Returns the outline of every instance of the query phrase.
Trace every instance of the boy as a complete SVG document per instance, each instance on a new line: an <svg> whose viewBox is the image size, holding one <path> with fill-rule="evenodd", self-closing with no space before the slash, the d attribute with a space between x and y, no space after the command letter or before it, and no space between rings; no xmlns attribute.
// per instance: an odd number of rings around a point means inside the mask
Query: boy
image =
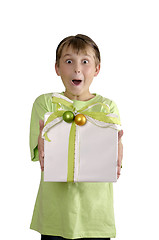
<svg viewBox="0 0 159 240"><path fill-rule="evenodd" d="M84 238L101 238L110 239L110 237L115 237L116 233L114 217L113 202L113 183L98 183L78 182L74 183L54 182L43 182L44 158L44 142L41 137L41 133L44 125L43 122L45 112L54 112L57 106L57 105L52 102L52 94L43 94L35 100L32 111L30 131L30 140L31 156L33 161L40 160L41 170L41 180L38 194L35 205L34 212L30 228L41 233L41 239L46 239L65 238L69 239ZM100 53L98 47L92 39L84 35L78 34L78 35L68 37L62 40L58 46L56 52L56 60L55 69L58 76L60 76L65 87L65 92L60 93L62 99L64 97L72 100L74 105L79 110L89 103L100 102L107 104L110 108L110 112L119 115L118 110L114 102L97 94L91 94L89 88L95 76L97 76L100 70ZM123 134L121 130L118 135L118 179L120 174L123 146L122 148L121 138ZM101 105L97 111L104 111ZM39 129L38 124L40 124L40 132Z"/></svg>

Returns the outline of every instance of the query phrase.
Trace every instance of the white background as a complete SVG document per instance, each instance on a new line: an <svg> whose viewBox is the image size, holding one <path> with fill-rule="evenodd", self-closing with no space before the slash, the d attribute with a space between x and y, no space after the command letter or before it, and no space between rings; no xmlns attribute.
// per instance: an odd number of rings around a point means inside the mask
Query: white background
<svg viewBox="0 0 159 240"><path fill-rule="evenodd" d="M29 142L29 126L32 105L36 97L43 93L63 91L64 87L60 78L55 75L54 67L56 46L64 37L81 33L90 36L97 44L101 52L102 61L100 75L95 78L90 90L111 99L116 102L120 112L124 133L123 141L124 145L124 154L122 174L118 182L114 184L114 204L117 233L116 240L150 239L158 240L158 233L159 197L158 192L159 156L158 152L159 146L158 136L159 132L158 126L159 118L159 98L158 94L159 68L159 10L158 1L143 1L139 0L127 1L82 0L78 1L73 0L61 1L42 0L12 1L6 0L0 2L0 66L1 92L0 96L1 108L1 172L0 176L1 192L0 203L1 235L5 235L2 239L35 240L41 239L39 233L29 229L32 214L40 180L40 168L38 162L34 163L30 161Z"/></svg>

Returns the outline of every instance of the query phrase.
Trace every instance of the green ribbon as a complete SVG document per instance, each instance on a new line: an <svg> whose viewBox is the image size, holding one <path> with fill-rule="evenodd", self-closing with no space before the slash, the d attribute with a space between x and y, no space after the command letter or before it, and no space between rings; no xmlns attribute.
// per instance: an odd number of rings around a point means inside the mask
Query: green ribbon
<svg viewBox="0 0 159 240"><path fill-rule="evenodd" d="M110 112L108 106L100 102L95 102L97 103L89 104L80 110L79 112L86 116L90 117L93 119L103 122L113 124L121 125L120 120L116 117L114 117L106 116L111 113ZM51 114L48 118L44 126L43 132L42 136L43 134L44 139L50 142L51 141L48 137L47 135L47 131L56 124L58 124L56 121L54 124L54 120L60 117L62 117L64 112L66 112L66 110L59 110L59 108L61 108L60 104L64 105L70 109L74 112L76 110L72 103L67 101L64 99L56 97L53 97L52 103L57 103L57 111ZM74 150L75 141L76 125L74 121L73 121L71 126L69 138L68 155L68 165L67 182L74 182L74 162L75 148ZM99 112L89 112L87 108L92 107L96 104L99 104L103 106L107 111L109 113ZM53 125L51 127L47 128L48 124L52 123L50 122L53 122ZM62 121L62 119L59 120Z"/></svg>

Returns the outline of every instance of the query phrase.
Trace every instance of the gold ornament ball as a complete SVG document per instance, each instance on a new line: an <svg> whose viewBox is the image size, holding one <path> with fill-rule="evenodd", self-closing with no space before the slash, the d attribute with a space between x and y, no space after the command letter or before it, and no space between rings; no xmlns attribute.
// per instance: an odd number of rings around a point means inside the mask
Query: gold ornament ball
<svg viewBox="0 0 159 240"><path fill-rule="evenodd" d="M76 115L74 120L77 125L81 126L85 124L87 120L85 116L82 114L78 114Z"/></svg>

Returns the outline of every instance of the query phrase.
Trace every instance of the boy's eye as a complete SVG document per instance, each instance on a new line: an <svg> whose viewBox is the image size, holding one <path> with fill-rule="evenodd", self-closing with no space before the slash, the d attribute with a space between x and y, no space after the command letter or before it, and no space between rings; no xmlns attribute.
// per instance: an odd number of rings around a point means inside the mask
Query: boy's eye
<svg viewBox="0 0 159 240"><path fill-rule="evenodd" d="M72 63L72 60L67 60L65 61L69 64Z"/></svg>
<svg viewBox="0 0 159 240"><path fill-rule="evenodd" d="M83 63L86 64L88 63L88 60L83 60Z"/></svg>

